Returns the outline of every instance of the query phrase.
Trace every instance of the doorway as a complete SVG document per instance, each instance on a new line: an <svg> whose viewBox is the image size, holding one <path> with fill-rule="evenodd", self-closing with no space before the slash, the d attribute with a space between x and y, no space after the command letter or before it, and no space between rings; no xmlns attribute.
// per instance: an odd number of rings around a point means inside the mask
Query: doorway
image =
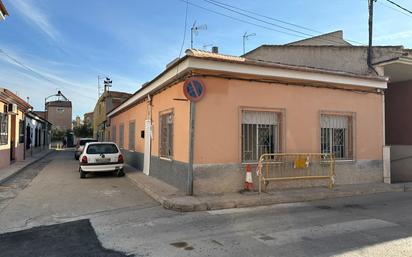
<svg viewBox="0 0 412 257"><path fill-rule="evenodd" d="M10 160L12 163L15 159L15 149L16 131L16 117L15 115L11 115L11 125L10 142Z"/></svg>

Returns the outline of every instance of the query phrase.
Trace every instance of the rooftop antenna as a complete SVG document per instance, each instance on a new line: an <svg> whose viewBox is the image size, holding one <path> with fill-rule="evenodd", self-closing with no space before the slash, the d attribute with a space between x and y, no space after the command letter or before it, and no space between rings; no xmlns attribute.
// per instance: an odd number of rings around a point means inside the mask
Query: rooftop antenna
<svg viewBox="0 0 412 257"><path fill-rule="evenodd" d="M245 47L245 42L250 38L248 37L256 36L256 33L252 33L248 34L246 31L243 36L243 54L247 53L246 52Z"/></svg>
<svg viewBox="0 0 412 257"><path fill-rule="evenodd" d="M191 29L191 49L193 49L193 42L194 44L193 39L194 35L198 36L198 31L201 30L207 30L207 25L205 24L197 26L196 25L196 21L195 21L192 26Z"/></svg>
<svg viewBox="0 0 412 257"><path fill-rule="evenodd" d="M98 86L98 91L97 89L98 97L98 98L103 94L106 88L105 86L102 87L100 83L100 81L108 79L108 76L107 75L99 74L97 78Z"/></svg>
<svg viewBox="0 0 412 257"><path fill-rule="evenodd" d="M104 81L104 91L108 91L109 88L112 87L112 80L110 78L106 77L106 79Z"/></svg>

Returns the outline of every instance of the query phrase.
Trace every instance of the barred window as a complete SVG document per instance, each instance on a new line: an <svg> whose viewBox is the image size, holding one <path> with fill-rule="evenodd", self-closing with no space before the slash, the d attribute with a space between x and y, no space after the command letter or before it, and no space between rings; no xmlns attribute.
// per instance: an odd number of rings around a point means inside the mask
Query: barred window
<svg viewBox="0 0 412 257"><path fill-rule="evenodd" d="M119 146L120 148L124 148L124 124L120 124L119 129Z"/></svg>
<svg viewBox="0 0 412 257"><path fill-rule="evenodd" d="M115 142L116 142L116 134L117 130L116 132L116 126L114 125L112 125L112 141Z"/></svg>
<svg viewBox="0 0 412 257"><path fill-rule="evenodd" d="M244 110L242 113L242 123L241 127L242 143L242 162L257 162L262 154L279 152L280 146L280 130L279 128L281 113L270 111L248 111Z"/></svg>
<svg viewBox="0 0 412 257"><path fill-rule="evenodd" d="M336 159L353 159L353 120L352 116L347 115L329 114L321 114L321 153L333 153Z"/></svg>
<svg viewBox="0 0 412 257"><path fill-rule="evenodd" d="M135 150L135 121L130 121L129 124L129 140L128 149L131 150Z"/></svg>
<svg viewBox="0 0 412 257"><path fill-rule="evenodd" d="M4 145L8 144L8 115L5 113L0 113L0 145Z"/></svg>
<svg viewBox="0 0 412 257"><path fill-rule="evenodd" d="M160 132L160 156L163 157L172 159L173 155L173 112L167 112L169 113L160 114L160 120L159 124Z"/></svg>

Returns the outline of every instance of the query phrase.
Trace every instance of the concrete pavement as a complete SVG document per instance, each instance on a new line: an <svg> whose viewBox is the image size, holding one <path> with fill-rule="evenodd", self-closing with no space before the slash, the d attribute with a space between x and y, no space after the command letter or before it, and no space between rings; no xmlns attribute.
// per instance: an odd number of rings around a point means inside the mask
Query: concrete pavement
<svg viewBox="0 0 412 257"><path fill-rule="evenodd" d="M58 152L27 168L5 184L0 185L0 202L7 203L0 206L0 253L6 253L10 256L54 256L168 256L228 256L280 256L284 257L305 256L374 256L412 256L412 192L399 192L332 199L300 203L292 203L258 207L215 210L195 212L177 212L165 209L139 189L125 177L120 178L109 176L95 176L80 181L77 169L77 162L73 160L70 152Z"/></svg>
<svg viewBox="0 0 412 257"><path fill-rule="evenodd" d="M74 160L72 151L57 151L43 159L48 164L40 167L39 174L20 192L12 199L6 195L5 197L8 202L7 207L0 210L0 233L8 231L19 230L36 226L41 225L58 223L84 216L97 214L103 212L131 208L146 208L158 206L158 203L142 192L127 179L123 177L121 178L116 177L111 174L106 174L91 176L86 179L80 179L78 171L78 161ZM13 180L9 180L1 185L8 195L7 188L13 188L20 182ZM19 173L23 174L37 168L38 166L34 165ZM16 176L16 180L20 179Z"/></svg>
<svg viewBox="0 0 412 257"><path fill-rule="evenodd" d="M146 175L130 166L126 166L125 171L126 175L141 189L161 204L164 208L182 212L199 211L234 208L262 206L283 203L303 202L326 199L392 192L403 192L412 190L412 183L400 184L385 184L383 183L369 184L337 185L332 190L325 187L303 188L274 191L270 191L260 194L256 192L234 193L229 193L218 195L185 196L185 193L168 184L153 177Z"/></svg>

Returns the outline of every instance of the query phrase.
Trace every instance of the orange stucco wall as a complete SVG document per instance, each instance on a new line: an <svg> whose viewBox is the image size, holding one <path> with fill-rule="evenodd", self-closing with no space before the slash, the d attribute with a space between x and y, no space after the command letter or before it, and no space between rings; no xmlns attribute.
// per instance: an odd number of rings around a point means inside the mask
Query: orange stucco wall
<svg viewBox="0 0 412 257"><path fill-rule="evenodd" d="M320 111L355 112L355 159L362 160L382 160L383 131L382 120L382 96L374 93L357 93L349 91L330 89L257 82L232 79L231 80L211 77L207 77L202 79L206 86L206 93L203 99L196 104L195 152L194 159L194 164L241 163L240 113L241 107L285 109L284 121L286 134L285 147L286 152L320 152Z"/></svg>
<svg viewBox="0 0 412 257"><path fill-rule="evenodd" d="M184 83L179 83L166 89L152 97L152 128L153 138L151 144L151 154L158 157L159 149L159 113L164 111L173 110L174 114L173 151L173 160L184 162L188 162L189 109L189 102L176 100L177 99L185 99L182 87ZM136 128L135 151L143 153L144 151L144 140L140 136L140 131L144 129L144 124L147 116L148 108L148 101L143 102L138 104L124 112L118 114L111 118L111 127L116 126L116 140L119 144L119 125L124 122L124 148L128 150L134 150L129 148L128 141L129 132L128 127L129 121L134 120L136 121Z"/></svg>
<svg viewBox="0 0 412 257"><path fill-rule="evenodd" d="M144 151L144 139L140 137L140 131L144 129L144 124L146 117L147 103L143 101L143 103L136 105L127 111L123 112L116 116L111 119L110 132L112 138L112 127L116 125L116 143L119 144L119 133L120 129L119 128L121 123L125 124L124 125L124 149L135 151L143 153ZM135 148L130 150L129 143L129 121L135 121Z"/></svg>

